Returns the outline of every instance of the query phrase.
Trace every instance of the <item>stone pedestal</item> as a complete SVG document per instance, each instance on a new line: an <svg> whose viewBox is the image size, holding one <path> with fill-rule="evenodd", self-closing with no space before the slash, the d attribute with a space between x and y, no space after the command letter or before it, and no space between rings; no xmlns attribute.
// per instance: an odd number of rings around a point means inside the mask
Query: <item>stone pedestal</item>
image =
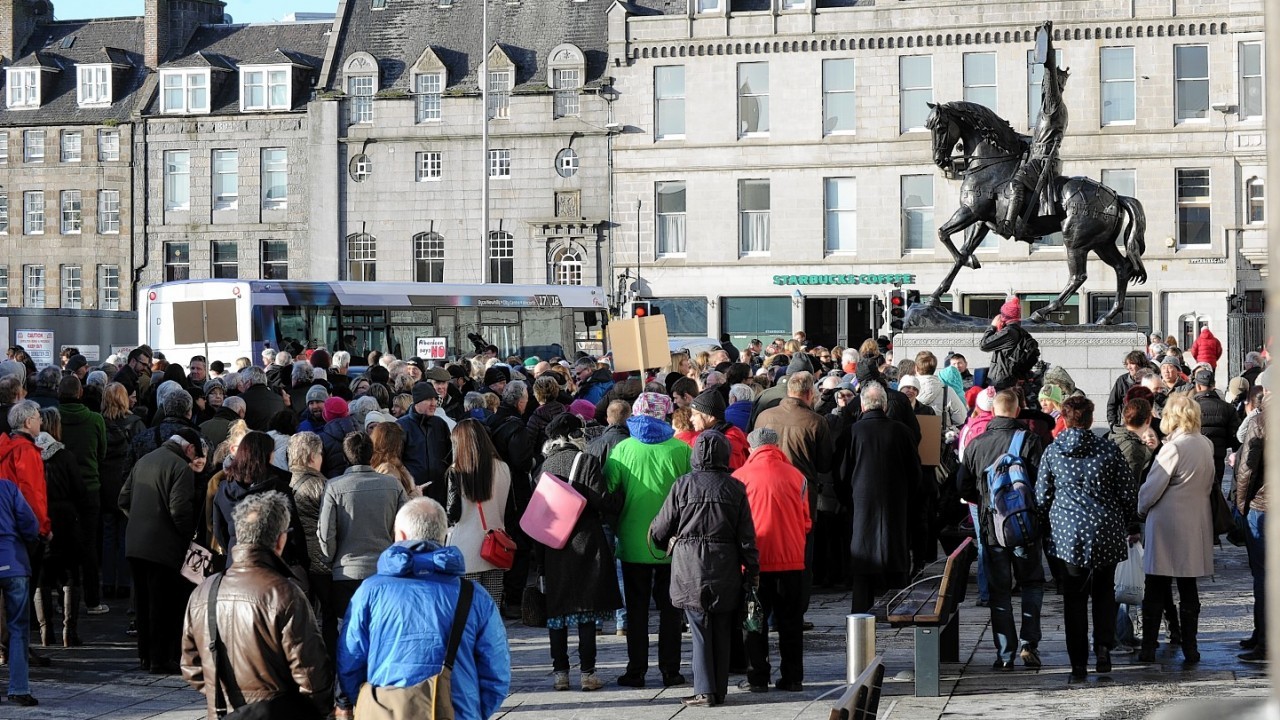
<svg viewBox="0 0 1280 720"><path fill-rule="evenodd" d="M1062 366L1079 388L1095 402L1095 420L1102 425L1106 423L1106 405L1111 388L1119 375L1126 372L1123 362L1126 353L1135 350L1145 350L1147 337L1133 326L1038 326L1032 323L1022 323L1038 342L1042 360L1052 366ZM893 356L895 363L901 359L914 358L917 352L927 349L937 355L940 369L947 352L958 352L965 356L971 370L989 366L989 354L978 349L984 331L968 327L949 328L933 327L906 330L893 337Z"/></svg>

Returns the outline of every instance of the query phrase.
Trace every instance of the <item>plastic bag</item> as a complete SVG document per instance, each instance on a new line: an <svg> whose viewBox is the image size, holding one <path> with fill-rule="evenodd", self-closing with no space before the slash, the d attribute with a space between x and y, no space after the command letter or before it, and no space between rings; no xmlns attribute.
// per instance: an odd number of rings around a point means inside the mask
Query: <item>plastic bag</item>
<svg viewBox="0 0 1280 720"><path fill-rule="evenodd" d="M746 594L744 603L746 612L743 624L743 630L749 633L767 633L768 629L763 607L760 602L756 588L749 583L746 587Z"/></svg>
<svg viewBox="0 0 1280 720"><path fill-rule="evenodd" d="M1117 566L1115 574L1115 596L1117 603L1131 605L1141 604L1145 591L1145 573L1143 569L1144 550L1142 544L1134 543L1129 546L1128 558Z"/></svg>

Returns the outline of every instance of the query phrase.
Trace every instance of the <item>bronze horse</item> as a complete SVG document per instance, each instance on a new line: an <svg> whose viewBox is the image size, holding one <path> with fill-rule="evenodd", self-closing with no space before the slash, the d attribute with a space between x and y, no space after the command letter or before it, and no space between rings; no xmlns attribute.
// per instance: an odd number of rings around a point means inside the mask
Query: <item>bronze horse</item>
<svg viewBox="0 0 1280 720"><path fill-rule="evenodd" d="M1007 122L983 105L961 101L932 105L927 125L932 134L933 160L944 172L962 177L960 207L948 221L938 228L938 238L956 260L953 268L929 300L929 304L936 306L963 266L981 267L974 252L990 230L1008 238L1013 232L1002 223L1010 183L1028 147L1028 139L1014 130ZM1057 203L1053 214L1031 217L1029 233L1041 237L1061 230L1070 276L1068 284L1052 303L1032 314L1031 320L1042 323L1049 314L1062 308L1066 300L1087 280L1087 258L1090 250L1114 269L1117 279L1116 302L1096 323L1111 324L1122 311L1129 283L1144 283L1148 277L1140 256L1145 250L1145 214L1138 199L1117 194L1114 190L1090 178L1054 176L1051 181ZM959 251L952 242L951 235L976 225ZM958 142L963 150L960 158L951 155ZM1123 235L1124 253L1117 247ZM1034 243L1034 238L1017 238Z"/></svg>

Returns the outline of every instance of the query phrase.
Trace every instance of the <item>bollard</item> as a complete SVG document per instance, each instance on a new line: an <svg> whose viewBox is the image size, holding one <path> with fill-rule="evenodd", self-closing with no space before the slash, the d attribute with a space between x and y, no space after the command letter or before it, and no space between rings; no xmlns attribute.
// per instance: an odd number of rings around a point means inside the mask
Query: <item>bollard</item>
<svg viewBox="0 0 1280 720"><path fill-rule="evenodd" d="M848 614L846 618L847 664L847 684L853 684L874 659L876 652L876 619L874 615L868 614Z"/></svg>

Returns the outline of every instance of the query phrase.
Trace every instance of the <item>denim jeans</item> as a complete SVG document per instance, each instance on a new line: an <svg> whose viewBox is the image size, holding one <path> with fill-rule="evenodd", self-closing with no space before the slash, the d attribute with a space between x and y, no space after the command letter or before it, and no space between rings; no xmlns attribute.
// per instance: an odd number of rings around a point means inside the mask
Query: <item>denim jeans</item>
<svg viewBox="0 0 1280 720"><path fill-rule="evenodd" d="M977 572L978 596L980 600L989 602L990 598L988 579L985 565L986 555L986 549L982 539L981 528L978 515L978 508L976 504L968 503L969 511L975 531L975 544L977 548L978 556Z"/></svg>
<svg viewBox="0 0 1280 720"><path fill-rule="evenodd" d="M603 528L608 545L616 558L617 542L617 537L613 528L608 524L603 524ZM615 622L617 629L625 630L627 626L627 615L625 606L615 610ZM625 588L623 580L622 565L621 561L614 559L615 571L620 594L625 598Z"/></svg>
<svg viewBox="0 0 1280 720"><path fill-rule="evenodd" d="M30 627L28 590L30 578L21 577L0 578L0 595L2 593L9 640L8 656L9 672L8 695L22 695L29 694L29 677L28 654Z"/></svg>
<svg viewBox="0 0 1280 720"><path fill-rule="evenodd" d="M998 656L1002 661L1011 662L1021 645L1036 649L1041 639L1041 625L1040 618L1043 599L1045 575L1041 559L1041 546L1037 543L1015 554L1013 549L991 546L986 548L986 564L989 584L992 633ZM1015 625L1012 609L1012 587L1015 576L1021 587L1021 633Z"/></svg>
<svg viewBox="0 0 1280 720"><path fill-rule="evenodd" d="M1266 599L1265 536L1265 512L1249 508L1246 518L1247 526L1246 546L1250 570L1253 578L1254 608L1254 633L1261 646L1266 646L1266 617L1265 613Z"/></svg>

